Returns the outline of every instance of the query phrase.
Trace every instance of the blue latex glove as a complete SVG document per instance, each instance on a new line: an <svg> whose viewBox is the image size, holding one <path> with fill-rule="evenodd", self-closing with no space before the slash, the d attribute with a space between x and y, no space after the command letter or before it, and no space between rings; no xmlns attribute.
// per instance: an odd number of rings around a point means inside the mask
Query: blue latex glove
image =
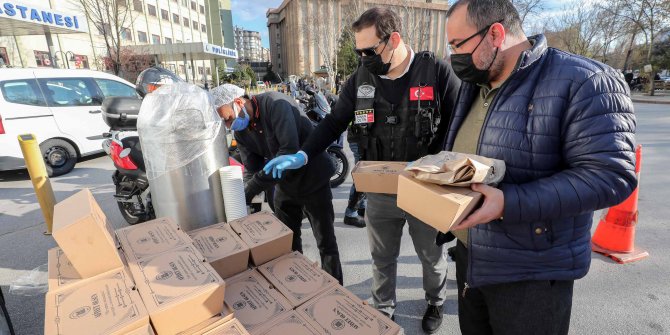
<svg viewBox="0 0 670 335"><path fill-rule="evenodd" d="M274 179L280 179L284 170L291 169L298 169L304 166L306 163L305 157L301 154L295 153L297 154L285 155L279 156L273 159L266 164L263 169L265 174L270 175L268 174L272 173Z"/></svg>

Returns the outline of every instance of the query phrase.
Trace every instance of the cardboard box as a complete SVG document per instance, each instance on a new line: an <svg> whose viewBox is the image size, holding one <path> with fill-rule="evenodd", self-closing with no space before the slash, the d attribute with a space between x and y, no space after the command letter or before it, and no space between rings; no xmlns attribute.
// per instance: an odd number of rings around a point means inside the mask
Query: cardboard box
<svg viewBox="0 0 670 335"><path fill-rule="evenodd" d="M45 316L45 335L60 334L72 334L91 333L94 329L96 334L117 335L126 334L142 328L146 329L149 324L149 316L141 298L124 270L120 270L113 273L86 279L61 290L46 293Z"/></svg>
<svg viewBox="0 0 670 335"><path fill-rule="evenodd" d="M228 279L225 300L226 305L233 310L234 315L245 327L250 332L255 333L254 329L266 324L278 316L291 310L293 306L279 292L272 288L270 283L256 270L250 270Z"/></svg>
<svg viewBox="0 0 670 335"><path fill-rule="evenodd" d="M191 240L174 221L168 218L161 218L120 229L115 232L122 249L127 257L128 261L136 261L144 257L154 255L177 248L191 245Z"/></svg>
<svg viewBox="0 0 670 335"><path fill-rule="evenodd" d="M126 333L125 335L157 335L150 324L148 325L137 329L137 330Z"/></svg>
<svg viewBox="0 0 670 335"><path fill-rule="evenodd" d="M214 329L234 319L232 311L226 307L222 301L222 305L224 305L224 311L222 315L218 315L200 323L184 331L178 333L175 335L202 335L213 329Z"/></svg>
<svg viewBox="0 0 670 335"><path fill-rule="evenodd" d="M204 255L207 260L223 279L243 272L248 269L249 255L250 253L249 248L232 229L227 223L222 223L188 232L196 248Z"/></svg>
<svg viewBox="0 0 670 335"><path fill-rule="evenodd" d="M82 278L88 278L109 271L123 267L122 261L117 249L116 241L104 214L88 189L85 189L55 205L54 212L52 236L69 259L76 273Z"/></svg>
<svg viewBox="0 0 670 335"><path fill-rule="evenodd" d="M174 334L188 329L221 313L225 290L225 283L199 252L192 246L177 248L160 254L144 257L137 261L129 263L130 270L136 281L137 287L150 315L152 324L158 334Z"/></svg>
<svg viewBox="0 0 670 335"><path fill-rule="evenodd" d="M318 264L314 263L298 252L293 252L258 267L258 271L281 293L290 301L293 307L296 307L334 285L338 284L337 280L321 269L319 268Z"/></svg>
<svg viewBox="0 0 670 335"><path fill-rule="evenodd" d="M57 247L48 250L48 269L47 273L48 277L48 290L51 291L64 288L79 281L84 280L75 271L71 263L61 248ZM96 276L95 277L108 273L123 269L127 266L122 255L122 261L124 261L124 267L112 270Z"/></svg>
<svg viewBox="0 0 670 335"><path fill-rule="evenodd" d="M303 316L295 311L291 311L291 312L283 314L274 321L276 322L269 323L256 330L253 334L257 335L272 335L277 334L300 335L321 335L322 333Z"/></svg>
<svg viewBox="0 0 670 335"><path fill-rule="evenodd" d="M340 334L355 335L395 335L399 332L400 327L383 314L371 307L364 304L361 300L345 289L338 285L326 291L299 307L297 311L304 317L323 334L340 335Z"/></svg>
<svg viewBox="0 0 670 335"><path fill-rule="evenodd" d="M398 194L398 175L407 167L407 162L372 161L359 161L352 171L352 176L357 192L393 194Z"/></svg>
<svg viewBox="0 0 670 335"><path fill-rule="evenodd" d="M402 174L399 179L398 195L397 202L398 207L422 221L445 233L453 226L458 224L464 219L477 207L482 196L481 193L475 192L468 188L463 187L445 186L419 181L408 175Z"/></svg>
<svg viewBox="0 0 670 335"><path fill-rule="evenodd" d="M250 249L251 260L254 265L260 265L287 253L291 252L293 232L277 218L272 214L266 211L262 211L237 220L231 221L230 226L240 237L247 245Z"/></svg>
<svg viewBox="0 0 670 335"><path fill-rule="evenodd" d="M245 328L237 319L233 319L203 334L204 335L250 335ZM284 334L282 333L275 333L278 334ZM289 335L294 335L292 334L286 334Z"/></svg>

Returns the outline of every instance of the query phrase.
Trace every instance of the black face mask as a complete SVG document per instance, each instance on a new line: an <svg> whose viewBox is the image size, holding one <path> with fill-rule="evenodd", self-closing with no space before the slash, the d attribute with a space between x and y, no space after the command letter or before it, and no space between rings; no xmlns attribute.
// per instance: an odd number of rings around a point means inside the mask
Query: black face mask
<svg viewBox="0 0 670 335"><path fill-rule="evenodd" d="M380 53L373 56L367 56L361 57L361 62L363 66L365 66L368 71L374 75L385 75L390 71L391 61L393 57L395 49L392 52L391 58L388 63L384 63L381 56L385 48L388 44L388 40L386 44Z"/></svg>
<svg viewBox="0 0 670 335"><path fill-rule="evenodd" d="M484 37L473 50L471 53L456 54L452 54L450 58L451 60L451 65L457 77L458 77L463 81L478 84L485 84L489 82L489 71L493 64L497 56L498 48L496 48L494 57L493 59L486 69L482 70L477 68L474 63L472 55L486 37Z"/></svg>

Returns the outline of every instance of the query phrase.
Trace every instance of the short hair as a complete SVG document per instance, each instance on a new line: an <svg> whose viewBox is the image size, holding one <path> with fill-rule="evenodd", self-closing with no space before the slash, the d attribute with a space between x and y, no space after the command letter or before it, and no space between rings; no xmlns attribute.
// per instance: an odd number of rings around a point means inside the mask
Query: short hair
<svg viewBox="0 0 670 335"><path fill-rule="evenodd" d="M400 17L392 9L378 7L374 7L365 11L356 21L352 23L351 27L354 32L358 32L365 28L367 28L374 25L376 29L376 34L378 38L383 39L388 37L394 32L401 33L402 25Z"/></svg>
<svg viewBox="0 0 670 335"><path fill-rule="evenodd" d="M447 13L447 17L450 17L457 8L467 4L467 13L466 20L476 26L477 30L481 30L494 23L501 20L503 25L513 34L519 36L524 35L520 18L517 10L509 0L458 0L450 7Z"/></svg>

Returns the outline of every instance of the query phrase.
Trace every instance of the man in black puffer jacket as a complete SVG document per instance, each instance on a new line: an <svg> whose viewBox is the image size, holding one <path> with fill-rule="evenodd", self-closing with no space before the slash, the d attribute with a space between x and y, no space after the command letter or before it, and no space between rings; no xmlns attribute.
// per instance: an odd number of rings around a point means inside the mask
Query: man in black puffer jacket
<svg viewBox="0 0 670 335"><path fill-rule="evenodd" d="M484 194L483 206L452 230L457 237L456 258L460 325L462 334L568 334L574 280L585 276L590 266L590 230L594 211L620 203L631 193L637 183L634 171L635 119L628 89L623 77L610 67L592 60L548 47L543 35L525 38L517 12L509 0L459 0L448 11L447 30L453 70L463 81L448 132L445 149L505 160L507 168L505 178L497 188L477 184L471 188ZM447 240L447 235L438 236L438 244Z"/></svg>

